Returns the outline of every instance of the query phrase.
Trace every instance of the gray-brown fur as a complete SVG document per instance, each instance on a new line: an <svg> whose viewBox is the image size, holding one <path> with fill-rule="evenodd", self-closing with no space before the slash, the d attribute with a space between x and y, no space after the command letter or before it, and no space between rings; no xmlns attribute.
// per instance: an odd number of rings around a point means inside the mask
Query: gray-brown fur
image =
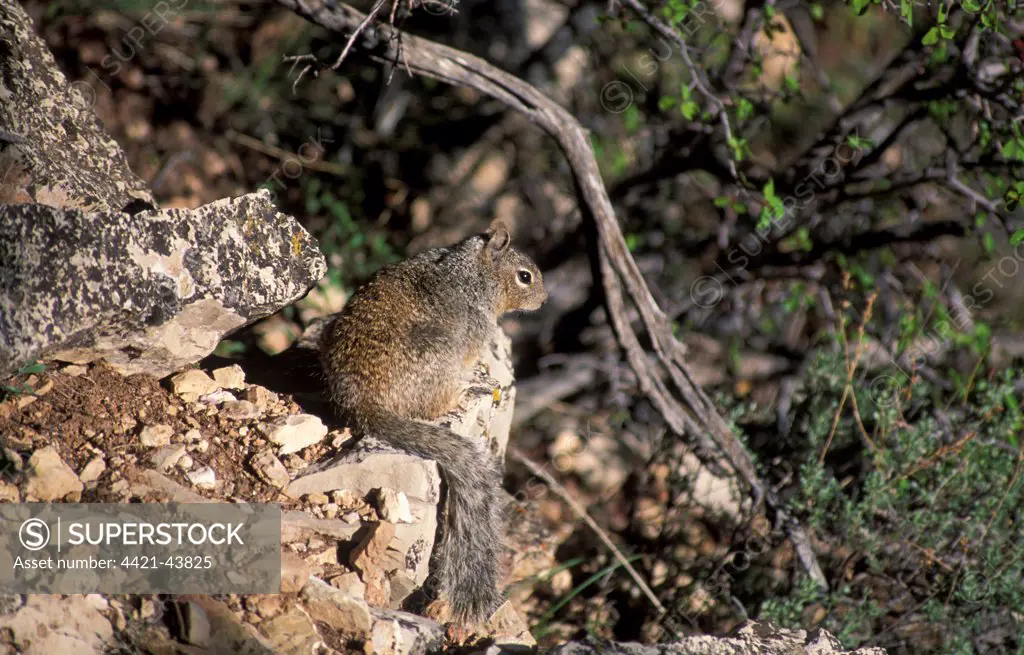
<svg viewBox="0 0 1024 655"><path fill-rule="evenodd" d="M351 297L340 315L326 328L321 342L322 362L331 396L341 415L361 434L371 434L409 452L438 461L448 485L448 519L436 558L441 591L448 597L456 621L484 620L501 603L498 568L503 529L499 496L501 482L499 469L482 448L448 430L418 421L440 416L458 405L462 371L474 364L502 315L509 311L538 309L547 298L540 271L528 257L511 247L508 229L496 220L487 233L469 238L449 248L434 248L403 262L385 267Z"/></svg>

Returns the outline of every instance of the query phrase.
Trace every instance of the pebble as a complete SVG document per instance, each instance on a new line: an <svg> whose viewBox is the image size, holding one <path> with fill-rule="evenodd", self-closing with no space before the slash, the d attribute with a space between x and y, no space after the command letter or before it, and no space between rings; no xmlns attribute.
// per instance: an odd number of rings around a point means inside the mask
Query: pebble
<svg viewBox="0 0 1024 655"><path fill-rule="evenodd" d="M105 459L101 456L97 456L90 460L85 466L79 474L79 479L84 483L96 482L106 469L106 464Z"/></svg>
<svg viewBox="0 0 1024 655"><path fill-rule="evenodd" d="M376 505L381 518L392 523L413 523L413 519L408 499L405 493L396 491L391 489L380 489L377 494L376 501Z"/></svg>
<svg viewBox="0 0 1024 655"><path fill-rule="evenodd" d="M215 485L216 481L216 475L214 470L208 466L206 466L197 470L187 474L187 479L194 485L198 487L211 487Z"/></svg>
<svg viewBox="0 0 1024 655"><path fill-rule="evenodd" d="M236 401L235 395L228 391L222 390L218 390L211 393L202 395L199 400L203 403L211 405L220 405L229 402Z"/></svg>
<svg viewBox="0 0 1024 655"><path fill-rule="evenodd" d="M307 414L298 414L282 417L267 425L263 430L270 441L280 446L279 453L283 455L294 453L307 447L320 442L328 433L328 429L319 417Z"/></svg>
<svg viewBox="0 0 1024 655"><path fill-rule="evenodd" d="M185 401L194 401L200 396L212 393L220 389L219 385L203 371L198 369L191 369L175 375L170 378L170 384L173 392L181 396Z"/></svg>
<svg viewBox="0 0 1024 655"><path fill-rule="evenodd" d="M183 443L161 447L153 453L150 459L151 463L159 470L164 471L176 465L179 460L186 454L186 447Z"/></svg>
<svg viewBox="0 0 1024 655"><path fill-rule="evenodd" d="M264 412L257 405L247 400L233 400L224 403L220 409L220 413L223 417L234 420L250 420L260 418Z"/></svg>
<svg viewBox="0 0 1024 655"><path fill-rule="evenodd" d="M144 427L140 433L140 440L143 446L152 448L155 447L165 446L170 443L170 439L174 432L173 428L167 425L160 424Z"/></svg>
<svg viewBox="0 0 1024 655"><path fill-rule="evenodd" d="M236 364L231 366L219 368L212 371L213 379L224 389L245 390L245 374L242 368Z"/></svg>
<svg viewBox="0 0 1024 655"><path fill-rule="evenodd" d="M248 388L242 395L244 399L254 403L259 407L264 409L277 402L278 396L264 387L253 385Z"/></svg>
<svg viewBox="0 0 1024 655"><path fill-rule="evenodd" d="M253 459L252 466L259 476L267 482L277 488L284 488L289 484L291 479L287 470L280 460L272 452L262 452Z"/></svg>

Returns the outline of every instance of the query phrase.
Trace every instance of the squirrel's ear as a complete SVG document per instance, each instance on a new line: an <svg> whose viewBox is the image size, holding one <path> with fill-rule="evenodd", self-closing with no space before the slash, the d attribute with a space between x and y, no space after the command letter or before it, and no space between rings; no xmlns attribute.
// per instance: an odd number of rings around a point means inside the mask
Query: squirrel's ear
<svg viewBox="0 0 1024 655"><path fill-rule="evenodd" d="M489 238L487 244L487 249L494 257L502 254L508 249L511 239L510 234L504 222L499 219L495 219L488 229L487 234Z"/></svg>

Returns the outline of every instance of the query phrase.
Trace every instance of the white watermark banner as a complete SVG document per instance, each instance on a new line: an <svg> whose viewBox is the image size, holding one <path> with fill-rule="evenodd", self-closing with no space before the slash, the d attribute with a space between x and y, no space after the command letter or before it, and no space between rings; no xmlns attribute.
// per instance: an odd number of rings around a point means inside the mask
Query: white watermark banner
<svg viewBox="0 0 1024 655"><path fill-rule="evenodd" d="M189 594L280 593L281 510L279 504L189 503L102 504L23 503L0 505L0 593L82 594L87 593Z"/></svg>

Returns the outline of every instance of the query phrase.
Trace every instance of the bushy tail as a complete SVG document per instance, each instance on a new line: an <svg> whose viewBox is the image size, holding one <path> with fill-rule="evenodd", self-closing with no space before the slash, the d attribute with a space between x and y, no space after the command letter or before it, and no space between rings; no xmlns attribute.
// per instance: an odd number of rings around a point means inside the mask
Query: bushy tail
<svg viewBox="0 0 1024 655"><path fill-rule="evenodd" d="M498 588L503 529L499 495L501 487L501 474L484 452L450 430L404 418L384 409L364 410L353 418L357 428L398 448L437 462L441 468L448 486L447 520L436 559L440 569L434 574L450 604L454 620L464 622L475 622L487 619L503 600Z"/></svg>

